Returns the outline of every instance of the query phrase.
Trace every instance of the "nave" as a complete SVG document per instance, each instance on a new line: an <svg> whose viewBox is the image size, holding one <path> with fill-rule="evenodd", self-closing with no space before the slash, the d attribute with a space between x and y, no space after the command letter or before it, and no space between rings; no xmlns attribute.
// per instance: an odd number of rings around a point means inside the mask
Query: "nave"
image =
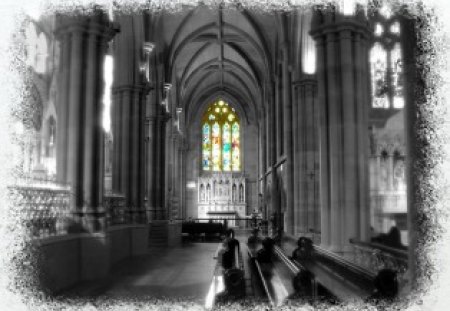
<svg viewBox="0 0 450 311"><path fill-rule="evenodd" d="M171 248L151 247L148 254L124 260L113 266L113 272L106 279L82 283L57 295L61 299L74 298L95 301L106 301L110 300L150 302L153 304L166 301L183 301L209 309L226 304L238 303L245 306L253 303L268 307L277 307L291 305L331 306L346 303L360 303L369 302L375 305L386 300L390 302L398 296L398 281L393 285L384 285L386 289L395 286L395 293L379 295L382 290L374 274L328 254L311 245L314 255L309 258L294 255L302 248L294 241L287 239L277 242L270 238L261 236L256 229L226 230L222 235L208 237L188 236L180 246ZM232 249L233 259L229 267L225 262L224 249L230 249L228 242L234 239L238 241L235 249ZM264 251L270 249L269 256L265 256Z"/></svg>
<svg viewBox="0 0 450 311"><path fill-rule="evenodd" d="M421 273L419 247L425 238L421 231L422 219L428 219L417 197L421 192L417 165L419 158L414 134L423 89L416 72L416 20L403 13L409 9L380 3L366 9L356 6L291 6L289 11L277 7L264 12L236 3L222 2L209 6L201 2L192 6L182 6L179 11L143 9L128 11L116 3L109 9L99 6L71 15L61 12L24 20L20 37L25 43L23 67L30 72L30 92L23 102L36 109L17 119L17 136L25 141L18 149L20 179L10 189L25 241L39 251L41 260L34 270L39 271L41 288L56 296L72 288L96 282L112 280L102 293L113 297L130 294L180 297L185 295L216 302L262 296L269 305L285 304L286 297L300 296L310 300L345 301L351 296L363 301L374 293L379 274L399 280L390 284L389 297L416 289ZM239 254L220 239L232 227L241 246ZM259 236L249 236L256 227L260 228ZM257 242L247 247L248 238Z"/></svg>

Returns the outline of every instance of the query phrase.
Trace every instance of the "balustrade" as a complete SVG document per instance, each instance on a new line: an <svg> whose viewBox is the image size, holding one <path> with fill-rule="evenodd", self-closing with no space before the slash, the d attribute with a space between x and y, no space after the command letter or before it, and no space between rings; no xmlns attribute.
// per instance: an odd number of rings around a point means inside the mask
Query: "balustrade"
<svg viewBox="0 0 450 311"><path fill-rule="evenodd" d="M63 235L68 233L68 228L72 220L72 214L70 210L70 187L54 183L47 181L46 183L18 185L9 187L12 198L18 208L13 211L16 217L20 217L22 224L31 238L41 238L45 237ZM118 194L109 193L105 194L103 203L107 213L107 221L108 225L124 224L127 222L126 214L125 197Z"/></svg>
<svg viewBox="0 0 450 311"><path fill-rule="evenodd" d="M406 278L405 274L408 268L408 255L407 251L393 248L376 243L369 243L351 239L350 242L353 246L355 250L355 263L374 273L376 273L383 269L391 269L397 272L399 280L401 280Z"/></svg>
<svg viewBox="0 0 450 311"><path fill-rule="evenodd" d="M66 234L70 218L69 204L70 190L67 186L58 185L56 184L47 183L43 185L17 185L10 188L13 199L17 204L18 208L18 212L21 217L22 223L31 237L42 237Z"/></svg>

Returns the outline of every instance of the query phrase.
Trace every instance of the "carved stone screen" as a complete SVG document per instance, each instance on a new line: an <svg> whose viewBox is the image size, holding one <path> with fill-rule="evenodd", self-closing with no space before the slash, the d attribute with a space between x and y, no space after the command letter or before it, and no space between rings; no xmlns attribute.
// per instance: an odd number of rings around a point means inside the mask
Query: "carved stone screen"
<svg viewBox="0 0 450 311"><path fill-rule="evenodd" d="M242 174L230 173L217 173L210 176L199 177L198 182L198 217L201 219L231 219L227 222L229 226L237 226L241 225L234 221L236 217L240 218L245 217L246 209L246 181Z"/></svg>

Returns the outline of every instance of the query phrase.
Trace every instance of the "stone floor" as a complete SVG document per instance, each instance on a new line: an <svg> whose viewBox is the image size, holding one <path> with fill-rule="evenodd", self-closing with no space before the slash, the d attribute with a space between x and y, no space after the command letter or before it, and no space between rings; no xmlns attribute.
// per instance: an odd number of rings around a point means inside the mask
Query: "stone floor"
<svg viewBox="0 0 450 311"><path fill-rule="evenodd" d="M106 299L110 297L116 299L141 299L156 298L181 299L201 303L205 300L213 275L216 262L213 258L219 243L183 243L180 247L171 248L151 249L150 254L123 261L114 268L109 278L102 284L83 284L70 292L71 296L101 296Z"/></svg>

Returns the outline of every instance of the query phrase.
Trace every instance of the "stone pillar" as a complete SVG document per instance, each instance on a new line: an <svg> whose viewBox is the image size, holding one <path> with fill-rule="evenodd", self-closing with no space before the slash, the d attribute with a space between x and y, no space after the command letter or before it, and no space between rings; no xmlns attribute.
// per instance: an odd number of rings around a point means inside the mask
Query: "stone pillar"
<svg viewBox="0 0 450 311"><path fill-rule="evenodd" d="M151 91L147 98L147 106L148 110L147 117L148 130L147 135L147 190L148 207L150 211L149 216L151 220L156 219L155 211L156 207L156 191L155 187L156 179L156 161L155 163L156 155L155 157L156 149L156 108L156 104L154 91Z"/></svg>
<svg viewBox="0 0 450 311"><path fill-rule="evenodd" d="M283 49L283 67L282 65L283 79L282 83L283 89L283 112L284 116L283 125L284 153L286 157L286 173L285 171L286 183L286 226L285 231L291 234L295 234L294 229L295 222L294 207L294 203L293 196L294 198L293 175L293 144L292 119L291 78L291 74L289 68L288 47L286 43Z"/></svg>
<svg viewBox="0 0 450 311"><path fill-rule="evenodd" d="M71 186L71 195L70 206L76 225L68 230L81 230L81 223L85 225L84 230L93 231L102 231L105 227L105 213L102 206L103 190L103 133L101 113L102 108L101 97L103 90L103 83L102 78L104 58L108 41L114 36L115 32L106 15L99 11L87 16L76 16L58 15L57 20L56 38L61 41L62 53L60 70L59 88L62 92L58 97L58 120L60 120L58 135L57 170L58 182L67 183Z"/></svg>
<svg viewBox="0 0 450 311"><path fill-rule="evenodd" d="M425 184L426 178L422 178L424 171L428 171L427 166L422 164L425 149L429 142L421 141L417 132L421 123L427 125L424 115L418 113L424 97L424 88L423 83L418 83L418 69L416 63L415 53L417 53L417 37L415 31L415 24L414 20L403 17L401 21L401 27L402 39L401 43L403 54L403 64L405 83L404 93L405 99L406 131L406 146L407 150L406 165L407 183L408 235L409 241L408 250L409 254L408 263L408 274L411 287L414 291L421 288L421 284L428 276L425 275L429 269L423 269L425 262L423 262L423 256L416 254L421 251L420 244L425 242L426 235L419 236L419 232L426 232L427 228L423 228L428 225L422 219L426 219L427 215L422 215L429 210L424 206L429 198L428 193L420 190L424 186L430 186Z"/></svg>
<svg viewBox="0 0 450 311"><path fill-rule="evenodd" d="M155 176L157 181L155 184L156 203L157 217L156 215L157 220L165 220L167 217L165 209L165 187L164 187L166 178L165 174L166 152L166 123L168 119L168 116L164 109L159 105L159 113L156 126L157 127L156 156L156 172Z"/></svg>
<svg viewBox="0 0 450 311"><path fill-rule="evenodd" d="M266 132L265 126L266 124L266 115L264 115L261 119L259 125L258 131L259 143L259 156L259 176L258 180L260 180L265 177L264 176L266 171L267 166L266 165L266 150L267 138L265 134Z"/></svg>
<svg viewBox="0 0 450 311"><path fill-rule="evenodd" d="M71 33L66 31L67 32L62 33L57 37L60 42L60 46L61 50L58 76L58 92L56 92L56 108L58 118L56 144L57 148L56 153L56 178L59 183L67 183L67 164L68 122L68 86L70 74L70 49Z"/></svg>
<svg viewBox="0 0 450 311"><path fill-rule="evenodd" d="M117 86L113 88L114 100L113 104L115 112L115 119L113 127L116 134L114 149L115 159L114 164L114 173L120 177L114 177L113 191L120 193L125 196L127 209L127 221L134 223L138 223L145 222L145 215L143 185L145 182L142 173L145 169L145 165L143 149L144 144L145 110L145 102L148 89L145 85L128 85L126 86Z"/></svg>
<svg viewBox="0 0 450 311"><path fill-rule="evenodd" d="M305 76L295 83L297 99L296 106L294 110L295 125L294 146L295 152L294 183L295 203L298 228L298 234L303 235L310 235L309 229L319 230L320 226L317 222L319 216L318 206L318 179L316 175L318 175L316 160L318 155L318 123L317 90L317 81L311 76Z"/></svg>
<svg viewBox="0 0 450 311"><path fill-rule="evenodd" d="M369 224L368 185L367 111L370 102L368 96L370 73L367 66L368 58L367 42L370 35L367 20L362 16L344 16L338 13L330 11L316 11L312 26L311 34L317 42L318 54L318 65L319 103L321 111L321 195L323 199L322 206L322 244L337 252L350 252L352 249L349 243L350 238L364 239L368 237Z"/></svg>

